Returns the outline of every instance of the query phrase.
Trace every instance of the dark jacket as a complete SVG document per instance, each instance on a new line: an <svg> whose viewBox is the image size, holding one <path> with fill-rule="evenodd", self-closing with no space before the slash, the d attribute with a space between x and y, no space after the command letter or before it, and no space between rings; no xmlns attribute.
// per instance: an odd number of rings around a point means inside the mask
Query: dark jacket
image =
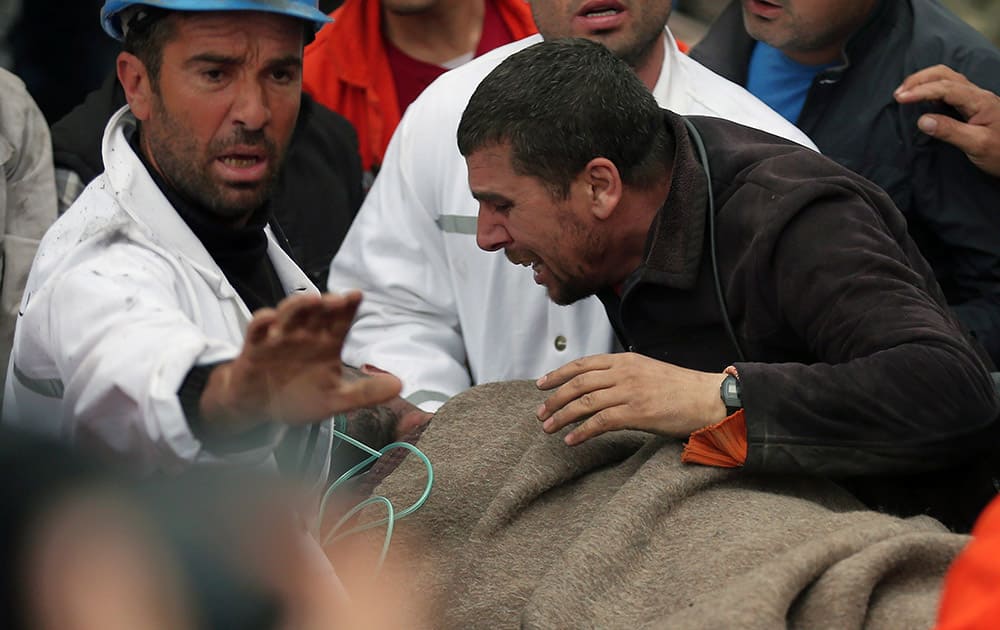
<svg viewBox="0 0 1000 630"><path fill-rule="evenodd" d="M880 2L870 18L846 45L843 63L816 75L796 125L811 137L823 154L868 178L887 191L909 222L909 232L930 264L949 302L965 325L982 343L997 364L1000 360L1000 180L980 172L957 148L919 132L915 121L926 112L944 112L957 117L956 111L936 102L899 106L891 94L908 74L935 64L947 64L984 88L1000 93L1000 52L967 24L932 0L891 0ZM746 85L750 55L755 43L744 30L739 2L730 5L691 53L692 57L736 83Z"/></svg>
<svg viewBox="0 0 1000 630"><path fill-rule="evenodd" d="M326 290L330 262L345 236L362 202L361 171L356 134L346 120L303 94L301 108L280 178L272 197L272 226L281 244L287 239L291 256L321 290ZM77 173L84 186L104 170L101 148L104 129L112 114L125 104L124 92L113 74L80 105L52 127L55 167Z"/></svg>
<svg viewBox="0 0 1000 630"><path fill-rule="evenodd" d="M878 187L818 154L759 131L715 118L691 117L705 142L712 179L719 280L735 335L747 359L742 361L725 331L716 294L706 227L708 192L705 174L680 116L666 112L666 122L677 139L670 194L651 227L644 264L626 278L620 300L612 290L600 295L624 346L641 354L693 369L717 372L734 363L740 374L749 448L745 468L749 471L818 474L837 478L910 473L954 466L965 461L997 424L1000 404L983 361L962 333L928 266L907 234L905 219Z"/></svg>

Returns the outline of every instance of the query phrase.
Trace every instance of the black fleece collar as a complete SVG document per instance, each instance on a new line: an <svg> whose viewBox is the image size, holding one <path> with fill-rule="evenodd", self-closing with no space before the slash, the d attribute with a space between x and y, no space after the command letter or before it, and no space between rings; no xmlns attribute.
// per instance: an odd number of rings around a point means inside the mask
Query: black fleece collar
<svg viewBox="0 0 1000 630"><path fill-rule="evenodd" d="M664 109L664 122L674 140L675 145L670 188L665 203L654 219L648 236L644 263L634 275L634 280L651 281L681 289L692 289L697 281L703 251L708 193L708 182L682 117Z"/></svg>

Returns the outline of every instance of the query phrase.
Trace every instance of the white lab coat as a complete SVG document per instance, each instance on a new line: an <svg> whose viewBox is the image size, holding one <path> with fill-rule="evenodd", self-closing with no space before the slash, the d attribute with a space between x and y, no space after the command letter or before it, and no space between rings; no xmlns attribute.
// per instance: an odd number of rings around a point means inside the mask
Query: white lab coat
<svg viewBox="0 0 1000 630"><path fill-rule="evenodd" d="M0 381L6 372L18 310L26 280L40 240L57 215L57 202L50 132L44 116L19 78L0 67Z"/></svg>
<svg viewBox="0 0 1000 630"><path fill-rule="evenodd" d="M353 364L369 363L397 374L404 383L403 396L427 410L435 410L443 401L474 383L536 377L573 359L613 351L613 334L601 303L593 297L566 308L550 302L543 287L534 284L530 270L510 264L502 253L487 253L477 248L475 236L478 205L469 192L465 162L457 149L456 136L459 119L475 87L502 59L542 39L536 35L497 49L440 77L408 108L391 141L378 176L330 269L329 289L361 288L366 297L345 348L344 359ZM678 51L669 30L663 68L653 93L660 105L681 114L717 116L762 129L815 148L803 133L738 85L719 76Z"/></svg>
<svg viewBox="0 0 1000 630"><path fill-rule="evenodd" d="M176 392L192 366L231 359L238 354L251 313L206 250L160 191L127 141L136 122L125 107L112 117L103 136L104 173L91 183L44 237L28 280L14 342L4 407L5 421L106 451L135 464L140 471L178 470L194 462L237 461L250 464L266 461L285 430L276 424L258 447L222 458L208 452L190 432ZM268 228L268 254L287 293L318 291L277 244Z"/></svg>

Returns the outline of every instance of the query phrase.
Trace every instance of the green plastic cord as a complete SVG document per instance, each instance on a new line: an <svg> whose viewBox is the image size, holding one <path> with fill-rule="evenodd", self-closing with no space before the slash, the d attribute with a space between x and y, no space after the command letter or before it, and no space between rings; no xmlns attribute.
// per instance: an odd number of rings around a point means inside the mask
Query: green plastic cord
<svg viewBox="0 0 1000 630"><path fill-rule="evenodd" d="M321 500L317 517L316 527L317 537L321 537L324 517L328 501L339 487L369 465L390 451L399 448L407 449L416 455L425 465L427 472L427 482L423 493L414 503L397 514L390 501L386 497L377 495L364 500L350 510L339 519L321 541L323 546L357 533L386 524L386 535L376 569L376 573L380 571L387 555L395 523L410 515L423 506L430 494L434 479L433 467L428 457L412 444L401 442L394 442L377 451L334 428L334 436L368 454L367 458L344 473L327 488ZM387 517L360 525L342 532L339 531L350 519L366 507L376 504L383 504L387 510ZM338 428L346 426L346 419L341 413L335 417L335 424Z"/></svg>

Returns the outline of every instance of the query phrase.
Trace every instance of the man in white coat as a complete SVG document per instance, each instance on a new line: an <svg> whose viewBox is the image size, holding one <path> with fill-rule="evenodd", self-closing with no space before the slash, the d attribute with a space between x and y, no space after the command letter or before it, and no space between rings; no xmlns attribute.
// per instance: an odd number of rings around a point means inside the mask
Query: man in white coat
<svg viewBox="0 0 1000 630"><path fill-rule="evenodd" d="M401 377L404 397L425 409L433 410L451 396L475 383L541 376L574 358L613 351L613 334L601 305L594 297L569 307L553 305L531 278L502 259L479 250L475 240L478 205L469 193L466 166L456 146L456 132L462 111L479 82L506 57L542 39L577 36L603 43L631 66L662 106L678 113L719 116L815 147L807 137L753 96L682 54L666 26L671 0L529 0L540 34L502 47L440 77L410 106L394 135L379 174L331 267L329 289L360 288L367 295L343 352L346 361L357 364L371 364Z"/></svg>
<svg viewBox="0 0 1000 630"><path fill-rule="evenodd" d="M196 462L265 462L290 427L318 423L341 411L384 401L398 393L399 381L387 375L355 380L343 375L339 350L361 295L321 295L280 246L268 224L268 198L293 130L299 107L303 42L307 31L327 21L313 0L156 0L154 8L141 0L108 0L101 13L106 32L125 41L116 68L129 104L111 118L103 139L104 172L44 237L28 280L14 342L4 410L7 422L47 432L132 462L139 471L176 470ZM317 448L311 470L325 472L330 448Z"/></svg>

